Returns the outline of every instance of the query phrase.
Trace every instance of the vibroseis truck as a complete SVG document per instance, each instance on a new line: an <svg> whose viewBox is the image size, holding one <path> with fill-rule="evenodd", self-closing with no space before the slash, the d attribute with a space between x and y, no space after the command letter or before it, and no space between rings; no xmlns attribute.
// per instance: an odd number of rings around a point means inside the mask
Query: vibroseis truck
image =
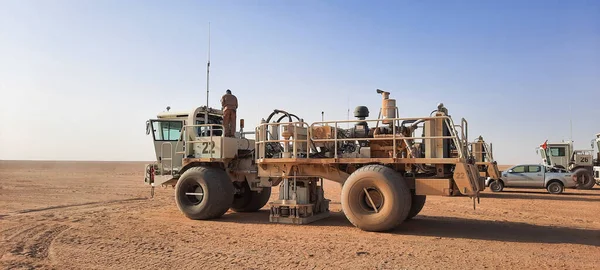
<svg viewBox="0 0 600 270"><path fill-rule="evenodd" d="M341 207L350 222L362 230L381 231L392 229L421 211L428 195L451 196L465 195L471 197L474 205L485 185L473 160L468 158L467 148L455 130L455 123L442 103L429 116L399 118L394 99L389 98L390 93L377 89L382 96L382 105L377 119L368 119L369 109L360 105L354 112L355 120L306 122L295 114L276 109L254 129L252 140L245 132L237 132L235 137L223 137L222 111L201 106L189 112L164 112L147 122L147 132L152 134L156 153L156 163L146 165L145 183L153 186L174 186L177 206L188 218L201 220L218 218L229 210L241 212L257 211L268 203L272 187L278 186L280 195L268 204L270 222L304 224L329 216L329 201L324 196L323 179L342 183ZM239 125L243 130L243 119ZM345 129L340 126L351 126Z"/></svg>
<svg viewBox="0 0 600 270"><path fill-rule="evenodd" d="M598 159L594 159L593 152L593 148L594 144L592 142L592 149L586 150L575 150L572 141L555 143L548 143L546 140L537 150L541 156L543 164L545 165L568 170L569 172L573 172L573 177L577 183L577 187L580 189L592 189L596 183L594 176L595 166L599 166ZM596 143L598 143L598 139L596 139Z"/></svg>

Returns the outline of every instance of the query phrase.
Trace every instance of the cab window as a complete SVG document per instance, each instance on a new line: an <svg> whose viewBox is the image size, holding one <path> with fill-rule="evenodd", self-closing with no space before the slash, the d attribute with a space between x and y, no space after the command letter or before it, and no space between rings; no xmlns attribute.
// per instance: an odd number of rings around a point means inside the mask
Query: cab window
<svg viewBox="0 0 600 270"><path fill-rule="evenodd" d="M512 169L514 173L524 173L525 171L525 166L518 166L516 167L515 167Z"/></svg>
<svg viewBox="0 0 600 270"><path fill-rule="evenodd" d="M550 147L550 155L552 156L561 157L566 156L566 152L564 147Z"/></svg>
<svg viewBox="0 0 600 270"><path fill-rule="evenodd" d="M182 125L182 121L153 121L152 123L154 138L155 141L178 141L181 133Z"/></svg>
<svg viewBox="0 0 600 270"><path fill-rule="evenodd" d="M214 136L221 136L223 133L221 126L215 125L211 126L202 126L196 127L196 132L198 137L204 137L211 136L211 132L213 137ZM204 121L197 120L195 124L200 125L204 124ZM217 121L211 121L209 118L209 124L220 124L218 123L214 123Z"/></svg>
<svg viewBox="0 0 600 270"><path fill-rule="evenodd" d="M528 172L533 173L541 172L541 167L539 166L535 166L536 165L532 166L528 166Z"/></svg>

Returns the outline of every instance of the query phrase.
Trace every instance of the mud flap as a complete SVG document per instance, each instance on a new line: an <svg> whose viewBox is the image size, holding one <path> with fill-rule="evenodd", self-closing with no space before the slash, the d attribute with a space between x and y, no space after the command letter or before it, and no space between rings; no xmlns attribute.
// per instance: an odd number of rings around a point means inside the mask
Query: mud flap
<svg viewBox="0 0 600 270"><path fill-rule="evenodd" d="M176 182L178 180L171 175L160 175L160 170L157 175L158 164L146 164L144 182L151 187L150 197L153 198L155 193L155 187L162 185L174 185Z"/></svg>
<svg viewBox="0 0 600 270"><path fill-rule="evenodd" d="M487 167L487 173L490 178L496 180L500 179L500 173L498 168L496 164L494 162Z"/></svg>
<svg viewBox="0 0 600 270"><path fill-rule="evenodd" d="M155 190L154 191L155 187L154 182L155 174L156 164L146 164L145 175L145 177L144 182L149 185L151 186L150 198L154 198Z"/></svg>
<svg viewBox="0 0 600 270"><path fill-rule="evenodd" d="M474 201L474 208L475 206L475 199L479 200L480 183L479 178L479 174L476 167L472 165L464 163L457 163L455 167L453 179L459 189L459 192L464 195L471 197Z"/></svg>
<svg viewBox="0 0 600 270"><path fill-rule="evenodd" d="M475 197L473 197L473 209L476 209L476 205L475 202L476 200L478 205L480 201L479 193L485 189L485 177L480 176L476 165L473 165L469 164L468 167L470 167L473 172L473 176L475 177L475 181L477 188L477 192Z"/></svg>
<svg viewBox="0 0 600 270"><path fill-rule="evenodd" d="M473 177L474 177L477 188L477 191L483 191L485 186L485 177L481 176L476 165L470 165L469 163L468 167L471 169Z"/></svg>
<svg viewBox="0 0 600 270"><path fill-rule="evenodd" d="M156 164L146 164L145 169L145 175L144 182L149 185L152 185L154 182L154 178L155 174Z"/></svg>

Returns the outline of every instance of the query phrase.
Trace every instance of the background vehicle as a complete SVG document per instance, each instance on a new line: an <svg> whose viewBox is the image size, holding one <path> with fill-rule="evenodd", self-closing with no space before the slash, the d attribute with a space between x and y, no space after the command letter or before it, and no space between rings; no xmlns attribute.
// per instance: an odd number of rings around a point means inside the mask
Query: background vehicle
<svg viewBox="0 0 600 270"><path fill-rule="evenodd" d="M494 180L490 178L486 179L487 184L493 192L498 192L502 191L504 187L527 188L546 188L550 194L559 194L563 192L565 187L570 188L575 187L577 183L573 173L569 172L564 169L559 168L555 168L537 164L520 164L512 167L503 172L502 171L501 180Z"/></svg>
<svg viewBox="0 0 600 270"><path fill-rule="evenodd" d="M481 177L488 178L496 180L500 179L500 172L497 165L497 162L494 160L493 155L491 143L489 144L485 142L482 136L480 136L473 142L469 142L469 150L471 154L475 160L475 164L477 167Z"/></svg>
<svg viewBox="0 0 600 270"><path fill-rule="evenodd" d="M267 203L272 186L279 185L279 198L269 203L271 222L301 224L312 222L329 215L329 200L324 198L323 178L342 184L341 202L343 211L352 224L366 231L386 231L417 215L424 206L427 195L455 196L466 195L472 198L474 205L484 187L484 179L480 177L473 162L469 162L466 146L456 132L454 123L443 103L427 117L398 118L398 109L387 91L376 90L383 98L378 118L370 120L368 108L360 105L355 111L356 120L307 123L297 116L282 110L274 110L255 130L255 139L247 139L241 131L233 138L222 136L222 112L201 106L189 113L164 113L147 123L148 133L152 133L157 159L156 163L147 165L145 183L153 185L175 185L175 199L180 210L188 217L194 219L209 219L221 217L228 209L235 211L256 211ZM352 123L353 127L345 129L340 126ZM208 113L208 122L204 120Z"/></svg>
<svg viewBox="0 0 600 270"><path fill-rule="evenodd" d="M596 136L595 142L597 151L597 156L594 162L594 169L593 167L594 173L594 177L597 185L600 185L600 134L599 132Z"/></svg>
<svg viewBox="0 0 600 270"><path fill-rule="evenodd" d="M593 175L593 167L594 163L593 154L593 150L573 150L573 142L569 141L568 142L554 143L548 143L546 142L540 146L538 150L541 156L543 164L553 167L566 169L574 174L577 180L577 187L580 189L592 189L595 184L596 184Z"/></svg>

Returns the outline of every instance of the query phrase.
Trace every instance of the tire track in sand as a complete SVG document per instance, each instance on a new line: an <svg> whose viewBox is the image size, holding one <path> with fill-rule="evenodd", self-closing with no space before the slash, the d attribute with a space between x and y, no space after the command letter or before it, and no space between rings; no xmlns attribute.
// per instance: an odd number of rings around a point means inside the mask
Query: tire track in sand
<svg viewBox="0 0 600 270"><path fill-rule="evenodd" d="M75 204L64 205L45 207L44 208L26 209L18 211L14 214L23 214L27 213L44 211L57 209L68 208L83 206L91 206L109 204L110 204L133 201L147 200L147 198L143 197L139 197L137 198L133 198L114 200L104 201Z"/></svg>
<svg viewBox="0 0 600 270"><path fill-rule="evenodd" d="M1 257L0 262L9 268L16 267L22 267L26 266L26 268L33 267L37 265L51 263L48 258L49 250L52 244L58 235L70 228L70 226L61 224L40 224L21 231L5 239L6 241L2 243L2 249L5 250L5 254Z"/></svg>

